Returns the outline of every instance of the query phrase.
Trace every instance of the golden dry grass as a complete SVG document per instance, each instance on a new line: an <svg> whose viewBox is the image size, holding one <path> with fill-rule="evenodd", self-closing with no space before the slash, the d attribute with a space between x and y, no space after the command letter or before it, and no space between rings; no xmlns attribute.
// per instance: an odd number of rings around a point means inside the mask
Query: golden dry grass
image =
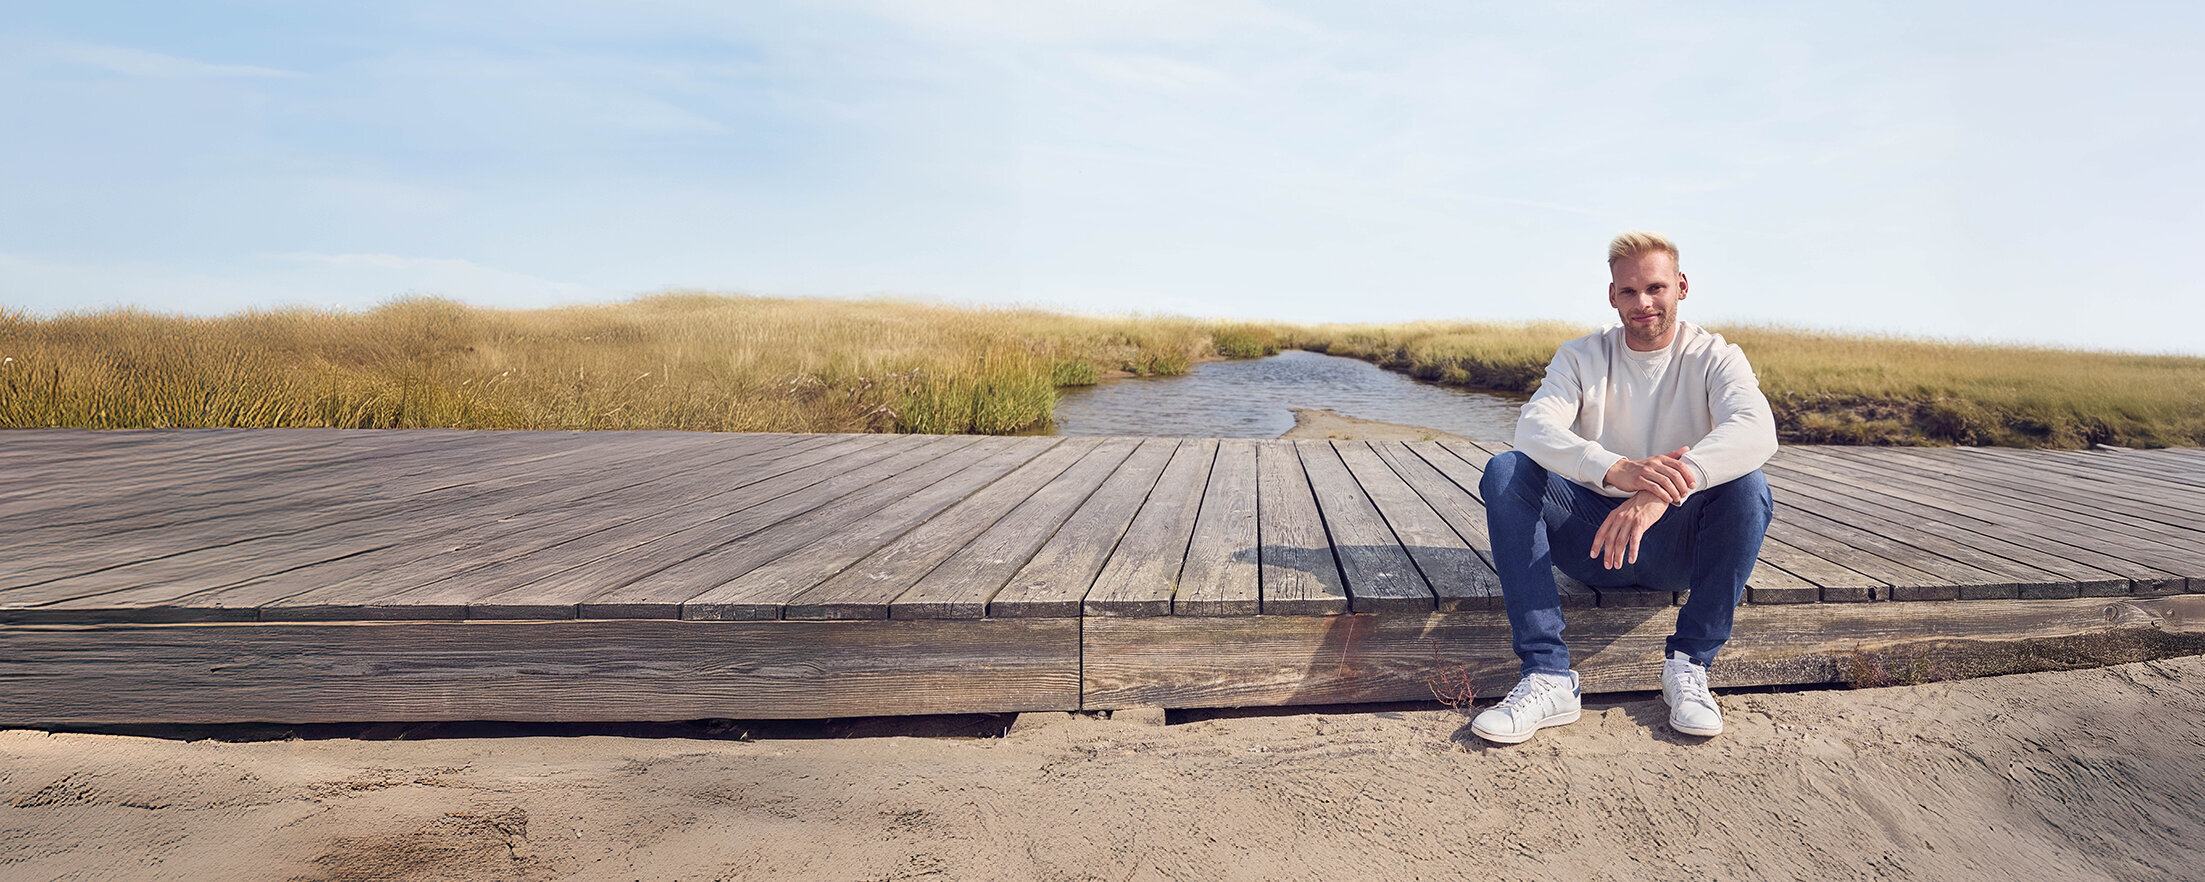
<svg viewBox="0 0 2205 882"><path fill-rule="evenodd" d="M284 310L187 319L126 310L38 319L0 308L0 427L278 427L968 432L1009 433L1045 427L1059 387L1092 384L1108 372L1177 375L1204 358L1259 356L1292 346L1356 357L1433 382L1502 392L1532 390L1557 345L1590 329L1559 323L1428 322L1297 326L1170 317L1086 318L1029 309L957 307L895 301L805 300L667 293L618 304L518 311L478 309L434 298L407 298L360 313ZM1755 327L1721 327L1753 359L1787 442L1948 443L2074 447L2097 443L2144 446L2205 444L2205 359L1981 345Z"/></svg>
<svg viewBox="0 0 2205 882"><path fill-rule="evenodd" d="M282 310L209 318L180 318L127 310L33 320L16 310L0 317L0 426L105 428L274 427L972 432L1011 433L1045 424L1059 386L1092 383L1106 371L1173 375L1219 350L1218 333L1238 347L1264 327L1169 317L1098 319L1019 309L964 308L891 301L799 300L668 293L621 304L518 311L478 309L431 297L398 300L364 313Z"/></svg>

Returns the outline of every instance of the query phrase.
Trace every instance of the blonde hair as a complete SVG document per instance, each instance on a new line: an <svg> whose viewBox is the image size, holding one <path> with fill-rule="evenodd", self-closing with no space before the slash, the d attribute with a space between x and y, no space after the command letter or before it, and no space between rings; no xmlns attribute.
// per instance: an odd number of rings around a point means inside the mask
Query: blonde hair
<svg viewBox="0 0 2205 882"><path fill-rule="evenodd" d="M1608 250L1608 263L1612 268L1618 260L1654 251L1666 252L1672 259L1672 264L1680 266L1678 250L1674 243L1659 233L1641 230L1631 230L1618 235L1610 242Z"/></svg>

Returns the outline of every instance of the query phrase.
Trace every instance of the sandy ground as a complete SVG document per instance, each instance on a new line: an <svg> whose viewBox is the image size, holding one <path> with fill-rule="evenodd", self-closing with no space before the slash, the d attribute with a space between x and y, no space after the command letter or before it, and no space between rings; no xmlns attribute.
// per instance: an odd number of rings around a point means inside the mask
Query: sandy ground
<svg viewBox="0 0 2205 882"><path fill-rule="evenodd" d="M0 875L10 879L93 878L370 879L1342 879L2197 878L2205 869L2205 657L1874 690L1723 695L1732 731L1706 742L1668 733L1658 695L1589 702L1585 718L1513 748L1487 747L1467 733L1465 717L1443 709L1224 718L1167 726L1057 714L1024 717L1007 738L718 741L592 737L234 743L0 731Z"/></svg>
<svg viewBox="0 0 2205 882"><path fill-rule="evenodd" d="M1430 428L1368 420L1340 414L1328 409L1311 409L1293 408L1296 425L1279 437L1290 439L1410 441L1431 440L1470 440L1462 436Z"/></svg>

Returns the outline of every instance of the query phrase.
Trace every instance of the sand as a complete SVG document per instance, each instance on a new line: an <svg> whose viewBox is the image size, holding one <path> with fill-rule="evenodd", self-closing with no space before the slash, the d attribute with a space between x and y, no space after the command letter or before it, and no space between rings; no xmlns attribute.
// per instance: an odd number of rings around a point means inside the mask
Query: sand
<svg viewBox="0 0 2205 882"><path fill-rule="evenodd" d="M1731 732L1708 741L1669 734L1658 695L1590 700L1585 718L1512 748L1488 747L1468 733L1464 716L1442 709L1251 716L1164 726L1062 714L1025 716L1008 737L733 741L593 737L226 743L25 731L0 732L0 873L7 878L433 879L1341 879L2194 878L2205 865L2205 657L1873 690L1723 695Z"/></svg>
<svg viewBox="0 0 2205 882"><path fill-rule="evenodd" d="M1292 408L1297 424L1279 437L1289 439L1412 441L1437 440L1470 440L1462 436L1434 429L1410 425L1381 422L1344 415L1328 409Z"/></svg>

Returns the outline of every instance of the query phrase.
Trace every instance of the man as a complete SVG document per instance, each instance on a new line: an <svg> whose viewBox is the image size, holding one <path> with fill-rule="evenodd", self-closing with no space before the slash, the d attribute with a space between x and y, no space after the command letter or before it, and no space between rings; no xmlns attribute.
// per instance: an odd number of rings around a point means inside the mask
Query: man
<svg viewBox="0 0 2205 882"><path fill-rule="evenodd" d="M1473 718L1473 732L1494 743L1521 743L1541 728L1574 722L1580 713L1579 680L1571 665L1552 567L1592 586L1691 591L1666 646L1662 683L1673 730L1708 737L1723 731L1720 710L1708 689L1706 669L1726 640L1774 507L1760 469L1777 447L1771 410L1741 349L1676 316L1689 291L1675 245L1658 234L1633 231L1610 242L1608 299L1622 322L1560 346L1537 391L1522 409L1512 451L1491 458L1481 482L1492 546L1523 678L1500 703Z"/></svg>

